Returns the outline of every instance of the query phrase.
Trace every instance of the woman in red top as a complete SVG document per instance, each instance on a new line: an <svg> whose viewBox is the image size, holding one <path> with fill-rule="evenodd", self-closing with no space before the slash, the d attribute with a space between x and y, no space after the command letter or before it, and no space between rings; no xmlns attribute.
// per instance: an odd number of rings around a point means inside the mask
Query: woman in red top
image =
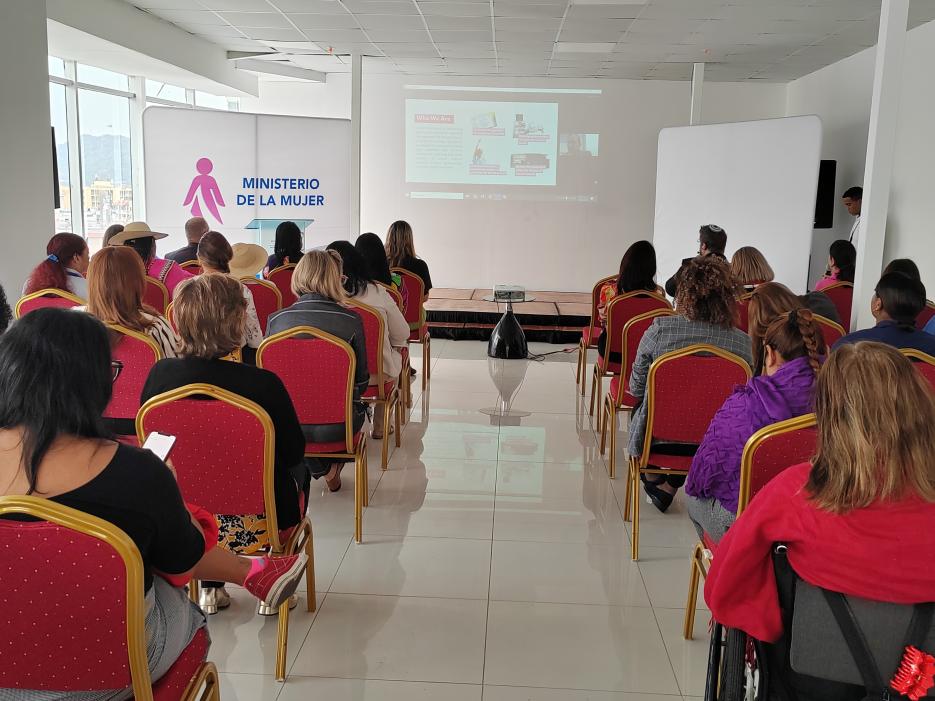
<svg viewBox="0 0 935 701"><path fill-rule="evenodd" d="M716 620L728 627L740 629L760 640L772 643L782 635L782 625L771 556L773 543L786 543L789 562L798 575L810 584L847 595L897 604L915 604L935 600L935 413L935 395L910 361L896 350L880 343L863 342L833 351L819 373L816 391L818 450L813 462L788 468L761 491L720 542L705 585L705 598Z"/></svg>

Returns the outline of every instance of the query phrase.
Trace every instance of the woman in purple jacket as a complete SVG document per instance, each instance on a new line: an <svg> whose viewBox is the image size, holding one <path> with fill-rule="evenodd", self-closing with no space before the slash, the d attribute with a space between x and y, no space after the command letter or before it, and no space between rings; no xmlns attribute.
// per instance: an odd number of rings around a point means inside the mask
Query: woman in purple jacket
<svg viewBox="0 0 935 701"><path fill-rule="evenodd" d="M746 385L737 388L716 413L692 462L685 487L689 515L700 536L704 531L717 542L735 520L739 493L741 457L747 440L758 430L768 425L812 412L814 382L821 358L826 352L822 336L810 310L797 309L777 317L768 326L763 339L763 374L750 379Z"/></svg>

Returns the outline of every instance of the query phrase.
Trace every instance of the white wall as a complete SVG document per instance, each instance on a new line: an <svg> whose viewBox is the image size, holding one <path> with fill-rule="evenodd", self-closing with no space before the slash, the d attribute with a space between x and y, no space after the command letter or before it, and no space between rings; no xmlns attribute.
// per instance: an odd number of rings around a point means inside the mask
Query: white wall
<svg viewBox="0 0 935 701"><path fill-rule="evenodd" d="M329 73L325 84L306 81L259 80L259 97L249 97L241 98L241 111L257 113L351 119L351 88L350 73Z"/></svg>
<svg viewBox="0 0 935 701"><path fill-rule="evenodd" d="M931 78L931 67L935 61L935 22L929 22L908 32L903 81L900 101L894 171L883 261L908 256L917 262L929 289L929 297L935 296L935 248L933 238L932 194L934 186L935 143L932 139L932 116L935 112L935 85ZM823 157L838 160L837 195L851 185L862 184L866 152L875 52L873 47L793 82L788 85L787 114L818 114L824 122ZM812 281L826 262L827 247L834 238L846 237L853 222L839 203L835 212L835 227L833 231L816 237L813 249Z"/></svg>
<svg viewBox="0 0 935 701"><path fill-rule="evenodd" d="M0 151L3 167L0 171L0 209L3 213L3 254L0 258L0 280L11 304L15 302L30 271L44 257L46 243L53 233L53 187L45 5L34 0L4 0L3 19L0 23L0 65L5 67L0 73L0 93L6 96L0 103Z"/></svg>

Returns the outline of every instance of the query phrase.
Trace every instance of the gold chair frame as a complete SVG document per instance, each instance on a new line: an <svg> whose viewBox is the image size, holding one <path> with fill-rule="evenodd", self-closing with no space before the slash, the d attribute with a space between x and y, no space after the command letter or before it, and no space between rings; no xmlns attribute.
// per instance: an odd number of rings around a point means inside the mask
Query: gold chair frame
<svg viewBox="0 0 935 701"><path fill-rule="evenodd" d="M576 386L580 386L580 395L585 396L584 374L587 362L587 351L592 348L596 348L596 339L594 333L598 323L598 311L600 300L600 292L604 285L617 280L618 275L609 275L597 281L591 290L591 311L586 334L591 343L585 344L585 332L578 343L578 354L576 370Z"/></svg>
<svg viewBox="0 0 935 701"><path fill-rule="evenodd" d="M74 302L76 306L86 305L86 301L70 292L55 288L45 288L23 296L16 302L14 309L14 318L18 319L22 317L21 310L22 305L29 301L42 297L49 297L47 296L57 297Z"/></svg>
<svg viewBox="0 0 935 701"><path fill-rule="evenodd" d="M144 573L142 560L137 546L125 532L110 523L92 515L41 498L30 496L0 496L0 516L7 514L23 514L54 524L96 539L115 551L122 561L126 572L126 646L134 699L138 701L153 701L152 682L148 665L145 623L146 610L144 592ZM203 662L189 683L180 701L220 701L220 687L216 666L211 662Z"/></svg>
<svg viewBox="0 0 935 701"><path fill-rule="evenodd" d="M398 274L404 278L408 276L417 282L419 291L418 300L420 311L420 319L417 325L413 326L413 322L409 322L410 332L415 331L420 331L422 327L426 325L426 311L424 306L425 296L424 284L421 278L413 273L403 268L393 267L390 272ZM431 339L430 333L426 331L425 335L416 340L412 340L409 342L423 345L422 360L422 387L423 393L427 388L431 370L430 353ZM411 397L407 401L411 401Z"/></svg>

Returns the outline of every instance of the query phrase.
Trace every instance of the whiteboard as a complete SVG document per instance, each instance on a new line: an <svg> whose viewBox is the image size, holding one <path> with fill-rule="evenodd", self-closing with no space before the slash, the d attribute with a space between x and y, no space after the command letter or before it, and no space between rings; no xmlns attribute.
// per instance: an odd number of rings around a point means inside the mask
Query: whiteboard
<svg viewBox="0 0 935 701"><path fill-rule="evenodd" d="M754 246L762 252L775 272L775 279L799 294L806 292L821 151L822 127L819 117L810 115L757 121L670 128L660 130L658 142L656 192L653 241L657 253L659 280L664 281L677 271L682 259L694 255L698 248L698 229L704 224L717 224L725 229L728 235L727 256L742 246Z"/></svg>

